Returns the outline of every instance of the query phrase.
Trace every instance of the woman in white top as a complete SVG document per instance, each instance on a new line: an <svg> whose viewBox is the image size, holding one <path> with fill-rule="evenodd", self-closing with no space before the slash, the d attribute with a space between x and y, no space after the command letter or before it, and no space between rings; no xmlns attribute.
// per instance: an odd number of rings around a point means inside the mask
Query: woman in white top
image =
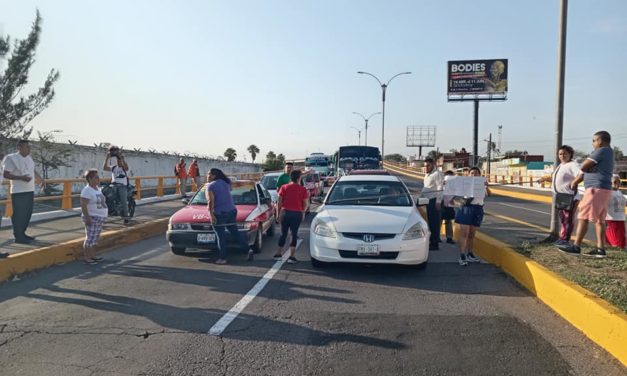
<svg viewBox="0 0 627 376"><path fill-rule="evenodd" d="M84 223L86 237L84 243L84 263L91 265L95 264L103 259L95 255L95 249L108 213L108 208L106 204L106 199L99 187L100 180L98 174L98 170L92 169L85 172L85 178L88 184L82 189L80 197L82 215L82 219Z"/></svg>
<svg viewBox="0 0 627 376"><path fill-rule="evenodd" d="M575 215L581 196L578 191L574 191L570 188L572 182L580 183L583 178L583 174L577 162L573 160L574 154L574 149L567 145L562 145L558 151L558 155L560 162L551 177L544 177L540 179L540 182L552 181L555 192L561 193L574 194L573 203L570 210L566 209L558 209L558 213L561 226L559 239L555 243L556 245L567 244L570 240L573 231L575 227Z"/></svg>

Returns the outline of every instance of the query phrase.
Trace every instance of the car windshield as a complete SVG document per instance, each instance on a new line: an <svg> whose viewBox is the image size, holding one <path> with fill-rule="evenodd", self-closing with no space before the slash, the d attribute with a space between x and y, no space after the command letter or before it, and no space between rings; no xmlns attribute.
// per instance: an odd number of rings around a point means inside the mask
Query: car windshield
<svg viewBox="0 0 627 376"><path fill-rule="evenodd" d="M279 176L273 175L275 176L271 176L265 175L267 176L263 176L261 182L266 189L271 190L276 190L277 181Z"/></svg>
<svg viewBox="0 0 627 376"><path fill-rule="evenodd" d="M231 193L234 205L257 205L257 195L254 183L246 182L232 182ZM191 200L189 204L192 205L207 205L206 194L205 196L206 188L206 184L202 189L197 192Z"/></svg>
<svg viewBox="0 0 627 376"><path fill-rule="evenodd" d="M411 206L412 202L408 191L400 182L388 181L347 181L337 183L329 193L328 197L325 204L330 205L351 205L374 206Z"/></svg>

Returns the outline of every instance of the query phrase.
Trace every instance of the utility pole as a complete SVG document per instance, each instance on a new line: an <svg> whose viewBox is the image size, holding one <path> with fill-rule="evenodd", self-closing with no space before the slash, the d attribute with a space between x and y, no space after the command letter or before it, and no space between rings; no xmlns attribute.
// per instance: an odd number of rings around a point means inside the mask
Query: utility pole
<svg viewBox="0 0 627 376"><path fill-rule="evenodd" d="M487 174L489 178L491 171L491 166L490 168L491 163L491 159L492 143L492 134L490 133L489 135L487 153Z"/></svg>
<svg viewBox="0 0 627 376"><path fill-rule="evenodd" d="M563 141L563 118L564 96L565 63L566 55L567 18L568 0L561 0L560 15L559 45L558 52L557 97L556 113L557 111L556 131L554 154L554 170L559 163L558 153ZM553 241L558 238L559 224L558 214L555 205L555 195L553 194L551 213L550 234L546 241Z"/></svg>

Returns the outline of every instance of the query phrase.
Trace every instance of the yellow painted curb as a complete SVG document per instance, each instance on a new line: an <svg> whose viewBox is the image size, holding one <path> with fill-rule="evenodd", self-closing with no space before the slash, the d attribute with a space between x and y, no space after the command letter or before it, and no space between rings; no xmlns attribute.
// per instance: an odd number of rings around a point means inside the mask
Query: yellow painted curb
<svg viewBox="0 0 627 376"><path fill-rule="evenodd" d="M545 196L531 193L517 192L509 191L501 189L490 187L490 190L493 194L503 196L521 199L531 201L547 203L552 204L552 196Z"/></svg>
<svg viewBox="0 0 627 376"><path fill-rule="evenodd" d="M5 281L16 275L62 263L69 262L77 259L82 255L83 243L84 239L80 238L51 246L11 255L5 259L0 261L0 282ZM154 236L165 233L167 229L168 218L162 218L120 230L115 230L103 232L98 242L97 251L102 251L133 243Z"/></svg>
<svg viewBox="0 0 627 376"><path fill-rule="evenodd" d="M477 231L474 242L475 253L485 260L499 267L572 325L581 331L590 339L619 360L623 365L627 366L627 314L603 300L591 292L571 282L551 271L534 261L516 252L505 243ZM455 240L458 241L458 226L454 226Z"/></svg>

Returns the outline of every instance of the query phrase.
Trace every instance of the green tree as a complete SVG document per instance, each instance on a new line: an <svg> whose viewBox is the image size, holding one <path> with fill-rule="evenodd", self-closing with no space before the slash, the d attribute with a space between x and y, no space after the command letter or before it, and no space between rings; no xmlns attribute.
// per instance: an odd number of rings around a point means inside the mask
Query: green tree
<svg viewBox="0 0 627 376"><path fill-rule="evenodd" d="M49 172L59 170L60 167L71 167L71 157L73 149L71 145L59 143L55 142L55 135L62 132L59 130L52 130L54 131L42 132L37 131L38 138L36 141L36 147L33 148L32 157L35 162L41 166L41 177L45 180L49 178ZM48 183L45 188L46 194L50 194L54 188Z"/></svg>
<svg viewBox="0 0 627 376"><path fill-rule="evenodd" d="M21 138L28 138L32 132L32 128L27 125L46 108L55 96L53 85L59 78L59 72L53 68L42 86L36 92L22 97L21 92L27 84L29 71L35 61L35 52L40 39L42 18L37 10L35 20L32 25L31 30L27 38L22 40L17 39L12 43L14 48L11 48L10 38L0 39L0 60L6 59L8 64L6 70L0 73L0 149L5 150L4 141L8 139Z"/></svg>
<svg viewBox="0 0 627 376"><path fill-rule="evenodd" d="M247 150L250 154L252 159L253 164L254 163L257 155L260 151L260 150L256 145L252 144L247 148Z"/></svg>
<svg viewBox="0 0 627 376"><path fill-rule="evenodd" d="M622 151L619 146L614 146L613 149L614 155L614 159L617 161L622 160L624 156L623 152Z"/></svg>
<svg viewBox="0 0 627 376"><path fill-rule="evenodd" d="M437 160L443 155L437 150L431 150L427 155L427 157L429 157L435 161L437 162Z"/></svg>
<svg viewBox="0 0 627 376"><path fill-rule="evenodd" d="M264 164L263 166L264 170L268 171L272 171L279 170L283 168L285 162L285 158L283 154L276 155L273 151L269 151L266 155L266 159Z"/></svg>
<svg viewBox="0 0 627 376"><path fill-rule="evenodd" d="M407 159L402 155L397 153L398 154L392 154L386 155L385 160L387 161L391 161L399 163L405 163Z"/></svg>
<svg viewBox="0 0 627 376"><path fill-rule="evenodd" d="M232 148L227 148L223 154L225 158L226 158L228 162L231 162L235 160L237 156L237 152Z"/></svg>

